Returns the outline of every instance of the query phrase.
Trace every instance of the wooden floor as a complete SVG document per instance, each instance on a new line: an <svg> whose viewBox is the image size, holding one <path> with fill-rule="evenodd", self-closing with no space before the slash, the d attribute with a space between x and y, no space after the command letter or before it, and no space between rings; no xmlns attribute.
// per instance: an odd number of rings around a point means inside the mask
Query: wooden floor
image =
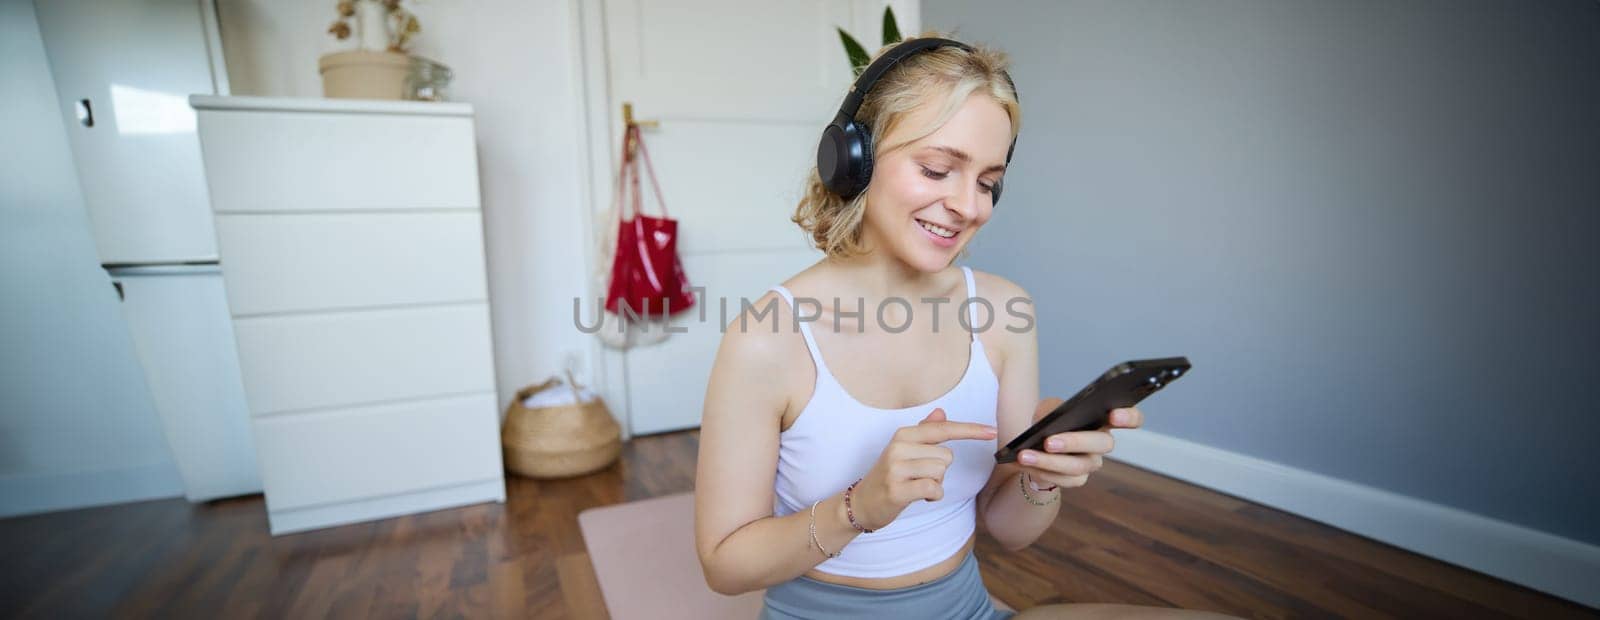
<svg viewBox="0 0 1600 620"><path fill-rule="evenodd" d="M620 462L598 474L559 482L508 478L508 501L273 538L269 538L260 495L195 506L181 500L163 500L0 520L0 618L123 617L197 618L436 617L606 618L575 516L585 508L692 490L698 432L689 431L639 438L629 443ZM1108 459L1087 486L1068 492L1061 519L1031 549L1007 554L994 540L981 536L977 551L984 580L993 594L1018 609L1050 602L1121 602L1215 610L1246 617L1546 618L1597 617L1594 610Z"/></svg>

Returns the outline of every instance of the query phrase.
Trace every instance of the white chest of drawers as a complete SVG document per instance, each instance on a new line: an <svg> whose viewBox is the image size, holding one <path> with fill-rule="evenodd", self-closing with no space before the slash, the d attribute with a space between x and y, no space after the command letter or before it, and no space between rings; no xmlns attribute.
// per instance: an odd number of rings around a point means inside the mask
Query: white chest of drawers
<svg viewBox="0 0 1600 620"><path fill-rule="evenodd" d="M472 109L467 104L193 96L228 303L234 325L272 533L279 534L504 498Z"/></svg>

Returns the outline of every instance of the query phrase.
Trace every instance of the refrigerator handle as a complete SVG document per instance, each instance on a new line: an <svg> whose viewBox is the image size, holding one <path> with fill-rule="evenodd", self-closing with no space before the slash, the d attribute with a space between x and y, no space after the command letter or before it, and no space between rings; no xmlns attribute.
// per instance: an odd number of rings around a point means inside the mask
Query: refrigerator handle
<svg viewBox="0 0 1600 620"><path fill-rule="evenodd" d="M80 123L87 128L92 128L94 125L94 119L90 99L84 98L76 102L76 115Z"/></svg>

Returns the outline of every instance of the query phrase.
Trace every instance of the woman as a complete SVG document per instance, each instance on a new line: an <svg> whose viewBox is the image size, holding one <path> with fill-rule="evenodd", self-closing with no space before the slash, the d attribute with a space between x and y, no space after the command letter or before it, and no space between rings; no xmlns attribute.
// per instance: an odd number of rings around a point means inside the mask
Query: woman
<svg viewBox="0 0 1600 620"><path fill-rule="evenodd" d="M994 212L993 190L1001 181L1021 115L1000 51L949 45L917 52L889 66L866 92L854 119L872 129L874 161L866 188L850 198L835 192L814 169L793 219L826 256L749 305L726 328L706 390L696 485L696 544L709 587L727 595L766 588L762 618L1006 618L1012 613L995 609L981 580L973 552L978 522L1009 550L1025 549L1056 520L1065 490L1083 485L1113 446L1110 427L1137 428L1143 415L1135 408L1113 410L1109 428L1056 435L1045 453L1026 451L1021 463L996 465L992 454L1061 401L1038 398L1037 348L1027 291L1005 278L952 264ZM1123 605L1049 605L1026 610L1020 617L1147 617L1190 612Z"/></svg>

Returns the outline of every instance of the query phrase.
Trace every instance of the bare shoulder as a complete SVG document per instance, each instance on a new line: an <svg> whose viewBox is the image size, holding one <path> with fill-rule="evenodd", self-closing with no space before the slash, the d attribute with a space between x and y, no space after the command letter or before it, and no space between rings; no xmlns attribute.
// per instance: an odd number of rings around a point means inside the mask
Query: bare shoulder
<svg viewBox="0 0 1600 620"><path fill-rule="evenodd" d="M777 292L769 290L756 299L742 297L737 300L729 300L731 306L736 303L738 312L723 327L721 348L728 351L733 361L768 367L780 365L786 354L792 352L795 339L786 337L785 327L792 324L793 314L786 300Z"/></svg>
<svg viewBox="0 0 1600 620"><path fill-rule="evenodd" d="M759 385L769 395L787 401L790 360L806 356L803 339L793 331L793 312L782 295L770 290L755 299L743 298L728 301L732 311L736 303L738 311L722 328L722 336L712 370L712 381L731 387L740 385L745 389Z"/></svg>
<svg viewBox="0 0 1600 620"><path fill-rule="evenodd" d="M972 271L979 294L997 306L1002 306L1008 300L1016 297L1031 298L1027 291L1020 285L1000 275L974 269Z"/></svg>
<svg viewBox="0 0 1600 620"><path fill-rule="evenodd" d="M1019 349L1029 347L1035 338L1036 312L1032 295L1019 284L1000 275L972 269L979 297L987 301L994 313L994 320L985 332L985 344L997 346L1002 356L1008 356Z"/></svg>
<svg viewBox="0 0 1600 620"><path fill-rule="evenodd" d="M768 289L753 299L744 296L727 300L728 312L735 314L722 328L722 337L712 371L713 380L722 377L732 384L745 383L744 390L759 388L768 394L782 394L785 406L803 387L808 393L816 373L810 363L798 364L810 358L805 341L799 331L794 309L785 297L776 290ZM826 288L824 270L820 261L794 274L781 283L789 291L810 290L814 287Z"/></svg>

